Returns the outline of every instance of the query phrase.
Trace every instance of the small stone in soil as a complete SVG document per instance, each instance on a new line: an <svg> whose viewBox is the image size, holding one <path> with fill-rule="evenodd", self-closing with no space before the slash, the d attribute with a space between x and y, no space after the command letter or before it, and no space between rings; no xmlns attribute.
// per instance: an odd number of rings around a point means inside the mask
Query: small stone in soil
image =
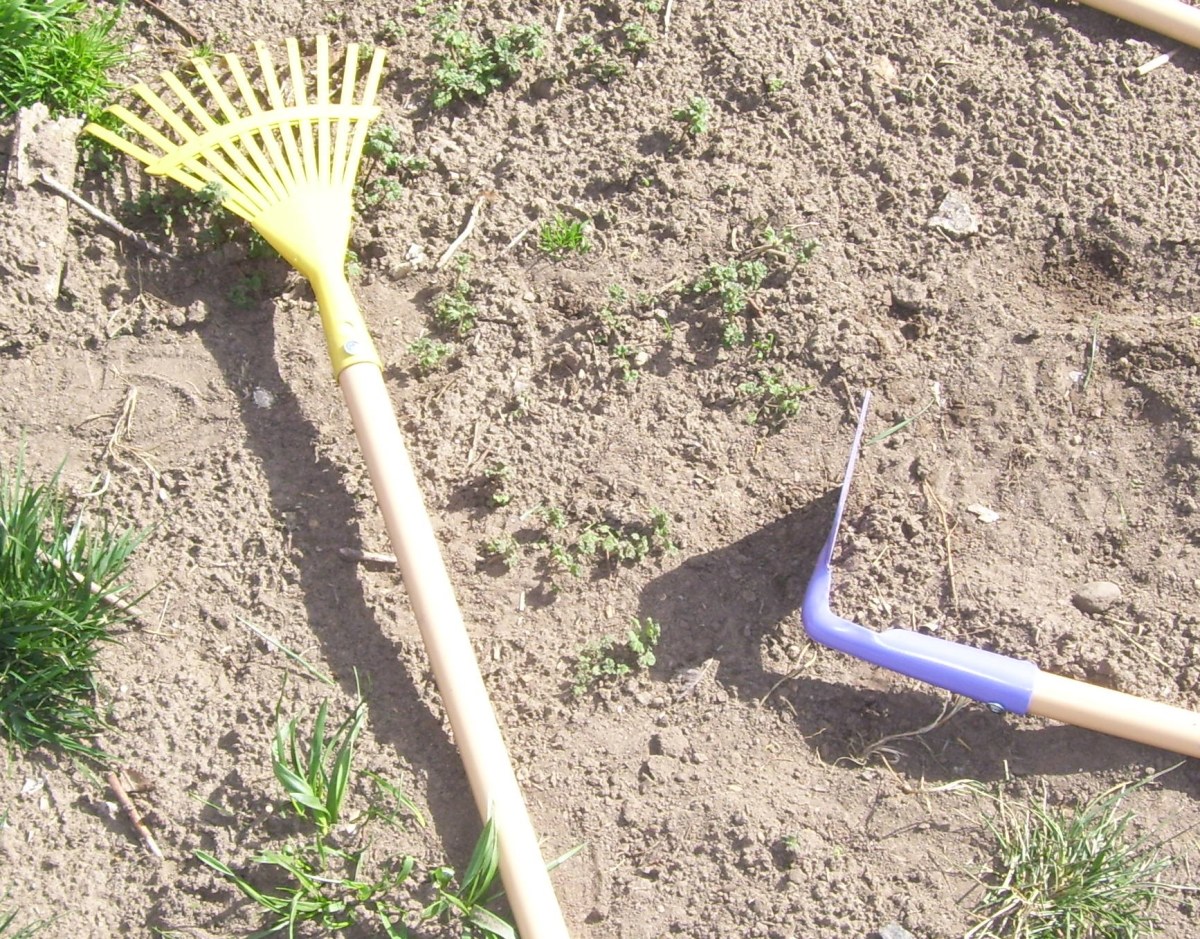
<svg viewBox="0 0 1200 939"><path fill-rule="evenodd" d="M897 923L891 923L879 930L879 935L880 939L917 939L903 927Z"/></svg>
<svg viewBox="0 0 1200 939"><path fill-rule="evenodd" d="M969 201L962 194L951 191L945 197L935 213L928 221L929 226L940 230L953 237L964 238L979 233L980 221Z"/></svg>
<svg viewBox="0 0 1200 939"><path fill-rule="evenodd" d="M1117 584L1107 581L1095 581L1084 585L1077 589L1072 597L1072 603L1083 612L1093 614L1101 613L1108 609L1121 599L1122 591Z"/></svg>

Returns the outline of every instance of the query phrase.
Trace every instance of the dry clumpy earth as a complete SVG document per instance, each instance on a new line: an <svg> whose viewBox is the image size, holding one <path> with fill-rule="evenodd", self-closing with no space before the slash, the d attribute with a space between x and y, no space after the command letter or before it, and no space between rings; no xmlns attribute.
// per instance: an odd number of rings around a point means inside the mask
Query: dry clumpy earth
<svg viewBox="0 0 1200 939"><path fill-rule="evenodd" d="M500 0L468 5L467 25L540 24L547 51L510 86L476 103L431 108L433 5L179 2L171 9L222 51L320 32L388 47L382 121L398 129L401 149L429 162L396 197L360 213L353 283L383 353L390 388L547 858L585 845L554 877L574 936L871 937L894 922L919 939L949 939L968 930L990 846L979 801L933 788L963 778L1069 801L1177 763L1174 755L1082 730L968 708L937 729L864 756L871 742L930 724L945 703L937 691L810 645L799 622L799 598L828 527L861 392L875 389L869 436L921 416L864 452L848 511L833 604L865 625L915 628L1035 661L1044 669L1191 709L1200 709L1200 148L1200 53L1185 49L1145 76L1135 69L1175 44L1081 6L1013 0L872 4L678 1L665 13L628 0L564 5ZM167 858L149 859L99 779L55 752L5 756L0 847L6 903L56 936L241 936L260 922L232 887L192 857L201 848L237 866L284 836L267 752L277 710L309 716L324 697L348 708L359 678L371 712L357 763L403 786L432 822L379 834L374 850L463 865L479 830L401 584L386 565L347 563L338 549L388 546L325 354L308 287L279 261L253 257L243 237L212 247L185 218L172 231L127 205L145 186L139 168L122 162L105 175L57 154L60 174L171 255L155 259L40 188L5 193L0 322L0 441L43 477L58 467L76 495L107 482L101 512L150 532L130 567L147 615L103 652L99 681L112 726L104 744L153 785L137 797ZM631 526L665 511L678 551L565 574L539 548L547 505L564 512L567 540L589 522ZM769 273L743 317L748 344L724 348L719 306L689 289L709 265L747 256L767 226L821 242L810 261L764 254ZM1193 885L1200 768L1189 761L1129 798L1138 833L1173 838L1173 882ZM653 668L577 698L569 692L574 658L587 644L624 633L634 616L663 627ZM122 18L134 54L127 80L183 65L179 32L135 2ZM592 251L555 261L537 249L537 226L557 215L589 221ZM436 298L462 278L480 312L476 330L458 340L434 324ZM766 374L809 389L775 428L743 385ZM599 323L613 284L627 291L624 334L638 375L626 378ZM1170 892L1156 911L1162 937L1196 935L1194 899ZM432 267L485 193L465 272ZM456 343L450 360L426 375L407 349L423 333ZM671 113L699 95L712 102L712 130L692 140ZM964 203L972 233L955 235L929 223L949 194ZM245 626L253 623L337 681L323 687ZM1081 612L1072 595L1099 579L1121 588L1102 613ZM574 50L592 35L624 74L600 75ZM618 48L622 23L643 23L653 41L636 57ZM510 570L480 547L508 534L524 547ZM508 504L495 506L497 465Z"/></svg>

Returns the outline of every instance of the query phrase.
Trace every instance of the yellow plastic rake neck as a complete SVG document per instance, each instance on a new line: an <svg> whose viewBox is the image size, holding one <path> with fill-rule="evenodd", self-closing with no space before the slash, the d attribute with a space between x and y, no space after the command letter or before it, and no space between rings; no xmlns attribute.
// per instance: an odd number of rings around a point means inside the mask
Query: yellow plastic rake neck
<svg viewBox="0 0 1200 939"><path fill-rule="evenodd" d="M265 44L254 44L264 92L261 99L237 55L223 55L227 73L223 82L203 59L191 60L196 75L190 86L169 71L161 74L162 83L179 103L174 107L144 83L131 90L145 107L140 115L117 104L108 111L132 132L134 140L92 123L85 130L143 163L151 174L166 176L194 191L217 186L225 208L246 220L291 264L311 282L317 298L335 377L354 362L380 362L342 271L352 222L352 194L369 124L381 111L374 103L383 72L384 53L376 49L357 101L359 45L347 45L338 91L331 88L329 38L320 35L315 42L315 68L306 75L298 40L287 39L287 94Z"/></svg>

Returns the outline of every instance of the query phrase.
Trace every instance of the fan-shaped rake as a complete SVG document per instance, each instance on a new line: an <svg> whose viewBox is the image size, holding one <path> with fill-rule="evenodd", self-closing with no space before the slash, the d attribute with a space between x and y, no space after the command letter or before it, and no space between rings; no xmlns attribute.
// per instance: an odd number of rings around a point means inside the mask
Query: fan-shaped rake
<svg viewBox="0 0 1200 939"><path fill-rule="evenodd" d="M382 376L381 363L343 272L352 218L353 189L369 123L380 113L374 102L383 71L383 53L377 49L360 81L358 45L347 46L338 89L331 86L328 38L317 37L313 73L306 73L300 45L294 38L286 41L287 69L281 81L266 45L256 44L257 70L265 92L259 94L237 55L224 55L225 74L219 77L206 61L193 60L195 78L188 84L169 72L161 78L177 107L143 83L131 89L145 108L141 115L119 105L108 109L132 134L131 138L92 123L87 131L145 164L151 174L166 176L193 190L217 191L226 209L245 219L310 282L316 295L335 376L343 392L480 814L493 819L498 840L501 877L523 939L565 939L567 931L408 456Z"/></svg>

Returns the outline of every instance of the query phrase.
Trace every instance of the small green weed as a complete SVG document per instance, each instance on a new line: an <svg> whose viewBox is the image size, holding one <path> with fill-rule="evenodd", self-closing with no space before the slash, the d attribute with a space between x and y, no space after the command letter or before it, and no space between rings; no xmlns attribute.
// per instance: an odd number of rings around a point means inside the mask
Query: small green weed
<svg viewBox="0 0 1200 939"><path fill-rule="evenodd" d="M611 359L620 371L622 379L628 383L636 381L640 374L640 367L650 356L633 345L630 335L633 327L630 317L621 310L628 301L627 292L617 284L609 286L609 303L600 309L597 315L601 329L598 335L592 334L593 341L603 342L608 348Z"/></svg>
<svg viewBox="0 0 1200 939"><path fill-rule="evenodd" d="M590 75L602 83L607 83L624 76L627 70L625 64L609 53L605 47L591 35L580 38L572 53L579 69L584 73Z"/></svg>
<svg viewBox="0 0 1200 939"><path fill-rule="evenodd" d="M584 647L576 657L571 682L572 694L579 698L600 684L609 683L655 665L655 650L661 635L661 626L653 619L648 617L644 620L632 619L624 641L609 636L597 643Z"/></svg>
<svg viewBox="0 0 1200 939"><path fill-rule="evenodd" d="M621 29L623 50L627 53L634 56L640 56L645 54L653 44L654 40L652 35L648 29L640 23L635 21L631 21L622 25Z"/></svg>
<svg viewBox="0 0 1200 939"><path fill-rule="evenodd" d="M398 200L402 195L405 184L428 169L429 161L401 150L401 134L393 127L386 124L374 126L368 133L363 146L364 170L361 183L356 187L355 200L360 210L372 208L384 203Z"/></svg>
<svg viewBox="0 0 1200 939"><path fill-rule="evenodd" d="M409 936L409 926L432 920L453 921L469 932L472 928L499 939L516 939L513 927L483 906L499 866L494 825L488 820L459 885L453 868L437 867L427 875L437 897L417 913L411 909L416 863L410 855L369 863L364 833L370 823L380 820L400 828L402 813L424 824L415 806L399 789L375 774L365 774L376 786L366 809L352 818L346 817L346 798L353 788L353 750L367 713L361 701L334 731L327 731L328 707L322 703L306 744L300 738L297 718L278 724L272 749L273 769L297 816L316 830L311 839L290 842L277 849L262 851L251 860L271 887L258 888L253 873L244 876L208 852L196 850L195 857L229 881L266 914L266 926L256 936L284 933L294 937L306 924L331 933L358 926L398 939ZM341 829L351 832L352 845L346 844ZM336 825L339 829L338 841L331 836Z"/></svg>
<svg viewBox="0 0 1200 939"><path fill-rule="evenodd" d="M19 911L0 911L0 937L7 939L32 939L50 925L50 921L40 920L35 921L19 926L13 927ZM15 932L10 932L10 927L15 928Z"/></svg>
<svg viewBox="0 0 1200 939"><path fill-rule="evenodd" d="M421 372L427 374L442 367L454 351L454 346L426 336L421 336L409 343L407 349L408 353L416 359L417 369Z"/></svg>
<svg viewBox="0 0 1200 939"><path fill-rule="evenodd" d="M758 290L767 274L767 267L762 261L729 259L725 264L711 264L692 286L692 291L698 295L717 294L724 317L722 332L722 344L729 348L741 345L746 341L745 329L740 316L752 301L753 294Z"/></svg>
<svg viewBox="0 0 1200 939"><path fill-rule="evenodd" d="M484 476L490 488L489 501L492 506L498 508L508 505L512 499L512 495L507 489L507 485L513 478L513 471L508 465L501 463L495 463L485 469Z"/></svg>
<svg viewBox="0 0 1200 939"><path fill-rule="evenodd" d="M434 306L434 319L438 325L461 336L467 335L475 328L478 311L470 299L471 291L466 281L459 280L454 287L440 295Z"/></svg>
<svg viewBox="0 0 1200 939"><path fill-rule="evenodd" d="M0 473L0 731L24 750L46 744L99 759L91 740L105 726L97 707L93 670L101 643L111 639L111 630L129 620L127 614L103 601L120 593L117 583L139 538L130 532L116 533L104 523L92 530L81 513L71 522L54 478L49 485L33 486L26 481L20 461L13 470Z"/></svg>
<svg viewBox="0 0 1200 939"><path fill-rule="evenodd" d="M672 553L678 548L671 536L669 515L658 509L652 511L648 524L629 525L604 522L589 522L582 525L573 539L552 536L541 543L547 549L547 559L555 570L576 577L582 576L585 567L600 563L608 565L640 563L648 558ZM563 531L567 527L564 519L559 531Z"/></svg>
<svg viewBox="0 0 1200 939"><path fill-rule="evenodd" d="M799 412L801 397L813 390L813 386L796 384L785 381L781 371L762 372L756 379L738 384L738 393L752 400L753 412L746 420L751 424L761 424L771 429L776 429Z"/></svg>
<svg viewBox="0 0 1200 939"><path fill-rule="evenodd" d="M264 276L259 273L250 273L235 281L228 291L228 300L235 307L241 309L250 309L257 304L264 288Z"/></svg>
<svg viewBox="0 0 1200 939"><path fill-rule="evenodd" d="M507 569L511 570L519 561L521 554L521 546L512 535L506 534L483 542L481 549L483 557L487 559L496 559L502 562Z"/></svg>
<svg viewBox="0 0 1200 939"><path fill-rule="evenodd" d="M1168 886L1160 878L1173 861L1162 852L1163 845L1144 837L1132 838L1131 826L1134 816L1121 808L1124 797L1161 774L1134 783L1118 785L1074 807L1052 806L1045 797L1022 804L1013 802L976 784L968 787L994 801L997 813L987 822L996 842L997 857L986 875L985 892L975 911L981 918L963 939L1134 939L1155 934L1152 910Z"/></svg>
<svg viewBox="0 0 1200 939"><path fill-rule="evenodd" d="M454 102L482 97L502 87L520 75L524 63L540 58L543 52L543 31L539 25L512 25L500 34L481 38L458 27L461 10L451 9L439 15L434 24L434 38L445 49L439 55L433 82L433 103L436 108L446 107Z"/></svg>
<svg viewBox="0 0 1200 939"><path fill-rule="evenodd" d="M556 215L553 219L542 224L538 233L538 245L540 250L554 258L561 259L570 254L585 254L592 248L587 236L588 225L585 221L577 219L568 219L561 215Z"/></svg>
<svg viewBox="0 0 1200 939"><path fill-rule="evenodd" d="M108 14L85 18L91 5L80 0L4 0L0 5L0 118L41 101L56 113L82 114L90 118L97 117L114 85L108 73L126 61L126 43L113 35L120 8Z"/></svg>
<svg viewBox="0 0 1200 939"><path fill-rule="evenodd" d="M709 133L712 127L713 109L711 102L705 97L695 96L685 105L672 111L672 119L683 124L685 133L692 138L698 138Z"/></svg>

